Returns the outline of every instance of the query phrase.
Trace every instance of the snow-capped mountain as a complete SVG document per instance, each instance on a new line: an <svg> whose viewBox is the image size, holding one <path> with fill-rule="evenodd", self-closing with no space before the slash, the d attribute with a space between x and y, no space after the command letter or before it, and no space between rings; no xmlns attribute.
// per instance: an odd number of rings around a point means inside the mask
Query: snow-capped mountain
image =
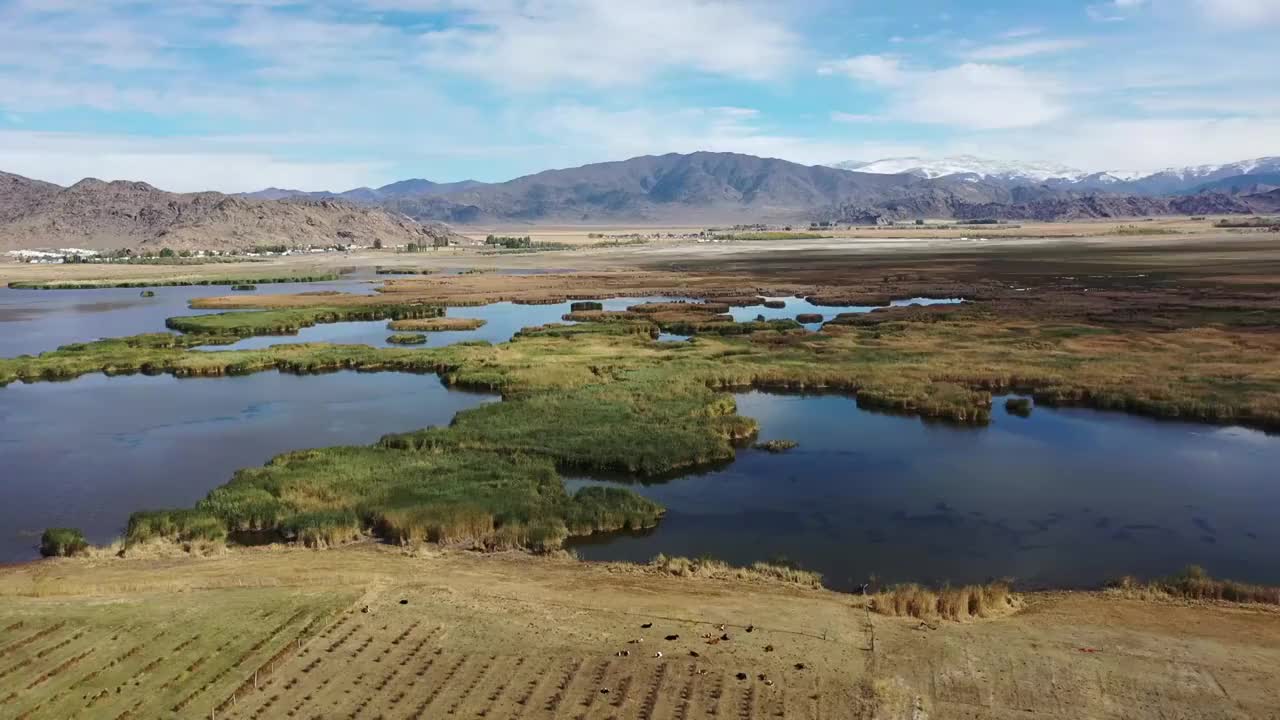
<svg viewBox="0 0 1280 720"><path fill-rule="evenodd" d="M1152 195L1184 194L1197 192L1213 184L1212 190L1233 185L1219 182L1230 178L1280 174L1280 157L1264 157L1224 164L1168 168L1155 172L1112 170L1086 172L1059 164L1044 162L1007 162L962 155L937 159L913 157L890 158L869 162L852 161L833 163L832 167L866 173L885 174L909 174L930 179L951 176L963 176L1015 185L1042 184L1058 189Z"/></svg>
<svg viewBox="0 0 1280 720"><path fill-rule="evenodd" d="M913 157L888 158L869 162L850 161L834 163L832 167L860 172L879 174L909 174L930 179L953 175L974 175L984 178L1007 180L1024 180L1037 182L1057 178L1081 178L1087 175L1085 172L1059 164L1043 162L1010 162L986 159L967 155L962 155L936 159Z"/></svg>

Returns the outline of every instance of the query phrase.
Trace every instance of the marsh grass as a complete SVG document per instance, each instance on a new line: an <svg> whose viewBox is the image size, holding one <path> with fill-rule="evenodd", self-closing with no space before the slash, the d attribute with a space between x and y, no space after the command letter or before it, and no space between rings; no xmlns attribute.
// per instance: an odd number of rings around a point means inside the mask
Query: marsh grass
<svg viewBox="0 0 1280 720"><path fill-rule="evenodd" d="M388 328L395 331L426 332L453 331L465 331L474 330L484 326L487 320L475 318L433 317L431 318L396 320L388 323Z"/></svg>
<svg viewBox="0 0 1280 720"><path fill-rule="evenodd" d="M209 513L198 509L186 509L182 510L151 510L134 512L129 518L125 536L126 545L134 545L156 540L164 540L180 542L194 542L198 541L217 542L225 541L227 535L227 528L220 519Z"/></svg>
<svg viewBox="0 0 1280 720"><path fill-rule="evenodd" d="M8 283L11 289L38 289L42 290L165 287L190 286L246 285L290 283L324 282L338 280L341 276L332 273L324 274L273 276L263 277L223 278L132 279L122 280L64 281L19 281Z"/></svg>
<svg viewBox="0 0 1280 720"><path fill-rule="evenodd" d="M391 335L387 339L388 343L399 345L421 345L427 343L427 335L420 333L399 333Z"/></svg>
<svg viewBox="0 0 1280 720"><path fill-rule="evenodd" d="M997 582L983 585L949 586L938 589L931 589L915 584L898 585L872 595L868 606L877 613L890 616L911 617L925 620L942 619L957 621L976 618L994 617L1006 614L1017 606L1018 599L1007 583Z"/></svg>
<svg viewBox="0 0 1280 720"><path fill-rule="evenodd" d="M803 324L811 324L822 323L824 319L823 314L813 313L798 313L795 318L796 322Z"/></svg>
<svg viewBox="0 0 1280 720"><path fill-rule="evenodd" d="M578 301L570 303L570 312L603 311L603 304L595 301Z"/></svg>
<svg viewBox="0 0 1280 720"><path fill-rule="evenodd" d="M131 544L160 539L180 541L222 540L229 532L275 533L312 547L326 547L358 539L366 531L397 544L431 542L489 548L555 549L570 535L653 527L662 513L662 507L623 488L585 488L570 496L550 459L464 449L421 452L368 447L339 447L295 452L275 457L266 467L241 470L227 484L215 489L193 509L135 513L130 519L127 537Z"/></svg>
<svg viewBox="0 0 1280 720"><path fill-rule="evenodd" d="M674 379L656 370L628 374L625 379L512 398L459 413L450 427L386 436L380 442L381 447L429 451L456 447L535 454L553 459L562 468L619 472L642 475L658 475L681 469L734 459L734 442L754 436L756 422L737 415L732 396L716 393L700 383Z"/></svg>
<svg viewBox="0 0 1280 720"><path fill-rule="evenodd" d="M375 271L377 275L428 275L433 274L437 271L431 269L402 267L377 267Z"/></svg>
<svg viewBox="0 0 1280 720"><path fill-rule="evenodd" d="M357 540L362 537L362 527L358 516L350 510L320 510L295 514L282 523L279 528L282 534L308 547L315 548L333 547Z"/></svg>
<svg viewBox="0 0 1280 720"><path fill-rule="evenodd" d="M721 315L729 312L730 308L729 304L718 302L691 302L679 301L677 302L653 302L638 304L628 308L628 312L645 314L662 313L702 313L714 315Z"/></svg>
<svg viewBox="0 0 1280 720"><path fill-rule="evenodd" d="M380 305L304 308L229 312L168 318L165 325L170 329L189 334L247 337L258 335L273 335L296 334L300 329L318 324L338 322L442 317L444 309L433 305L415 305L385 304Z"/></svg>
<svg viewBox="0 0 1280 720"><path fill-rule="evenodd" d="M42 557L69 557L87 552L89 546L81 530L74 528L48 528L43 533L41 539L40 550Z"/></svg>
<svg viewBox="0 0 1280 720"><path fill-rule="evenodd" d="M254 291L258 288L253 284L238 284L231 287L232 291Z"/></svg>
<svg viewBox="0 0 1280 720"><path fill-rule="evenodd" d="M695 577L719 579L764 580L780 582L812 588L823 588L822 574L782 564L757 562L748 567L737 567L716 559L705 557L693 559L684 557L660 554L648 563L650 567L661 572L681 577Z"/></svg>
<svg viewBox="0 0 1280 720"><path fill-rule="evenodd" d="M792 440L776 439L760 443L754 445L755 448L775 454L783 453L791 450L799 446L798 442Z"/></svg>
<svg viewBox="0 0 1280 720"><path fill-rule="evenodd" d="M1033 404L1031 400L1027 398L1010 398L1005 401L1005 409L1009 414L1025 418L1031 416L1033 409Z"/></svg>
<svg viewBox="0 0 1280 720"><path fill-rule="evenodd" d="M1145 582L1130 576L1123 577L1109 584L1109 590L1127 597L1149 598L1154 597L1171 598L1182 598L1200 601L1221 601L1237 603L1252 603L1280 605L1280 587L1256 585L1211 577L1202 567L1193 565L1174 575L1160 580Z"/></svg>

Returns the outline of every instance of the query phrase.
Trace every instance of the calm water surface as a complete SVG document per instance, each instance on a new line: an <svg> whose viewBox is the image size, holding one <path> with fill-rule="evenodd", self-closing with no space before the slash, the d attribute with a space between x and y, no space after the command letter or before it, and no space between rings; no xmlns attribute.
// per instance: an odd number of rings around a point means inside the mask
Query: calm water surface
<svg viewBox="0 0 1280 720"><path fill-rule="evenodd" d="M987 428L963 428L859 410L851 399L834 396L786 396L752 392L737 396L741 413L761 421L761 439L796 439L801 447L783 455L744 449L730 467L636 488L670 508L658 529L642 535L618 535L581 542L577 549L585 558L646 560L656 554L712 555L738 563L783 558L823 572L836 587L853 587L874 575L886 581L970 582L1008 575L1028 585L1091 585L1128 572L1154 577L1197 562L1219 575L1280 584L1280 531L1272 518L1280 500L1280 439L1249 430L1163 422L1111 413L1037 408L1027 420L1006 415L998 398L994 422ZM386 433L445 423L458 411L491 398L446 390L433 376L343 373L302 377L272 373L213 379L90 376L66 383L16 384L0 390L0 561L32 558L40 530L51 525L79 526L97 543L117 536L130 512L147 507L190 506L241 467L259 465L279 452L306 447L369 443ZM226 287L157 288L157 298L140 298L138 289L75 291L0 291L0 356L43 351L70 342L162 330L165 317L194 313L185 304L192 298L229 293ZM560 321L570 305L498 305L449 309L449 315L487 319L480 331L428 333L432 346L467 340L505 341L522 327ZM295 336L250 338L236 348L309 341L385 344L386 322L319 325ZM793 317L802 311L832 316L873 308L819 307L788 297L785 309L734 308L737 319ZM366 279L261 287L260 292L372 291ZM610 310L668 298L617 298L603 303ZM573 487L602 481L573 478Z"/></svg>
<svg viewBox="0 0 1280 720"><path fill-rule="evenodd" d="M508 341L522 328L553 323L564 323L562 317L571 311L571 302L546 305L527 305L501 302L483 306L448 308L446 312L448 317L485 319L487 324L475 330L462 331L428 332L426 347L440 347L463 341L488 341L496 344ZM311 342L324 342L348 344L363 344L378 347L398 347L385 341L393 332L387 329L388 321L348 322L318 325L303 329L295 336L263 336L247 338L230 345L209 346L203 349L213 351L266 348L272 345ZM634 305L649 302L669 302L677 299L662 297L622 297L599 301L605 310L620 311Z"/></svg>
<svg viewBox="0 0 1280 720"><path fill-rule="evenodd" d="M369 374L346 372L304 377L270 372L247 376L210 379L176 379L170 376L86 377L65 383L13 384L0 390L0 562L33 558L40 534L46 526L80 526L92 542L107 542L120 534L130 513L139 509L190 506L241 468L260 465L279 453L303 448L372 443L384 434L448 423L455 413L495 398L446 389L437 377L396 373Z"/></svg>
<svg viewBox="0 0 1280 720"><path fill-rule="evenodd" d="M0 358L45 352L67 344L152 332L165 332L165 320L169 317L210 313L217 310L192 310L187 303L196 298L245 294L288 294L305 292L336 291L358 294L371 294L377 283L368 280L349 279L331 282L263 284L253 293L234 293L229 286L154 287L155 297L141 298L142 288L115 288L84 290L18 290L0 286Z"/></svg>
<svg viewBox="0 0 1280 720"><path fill-rule="evenodd" d="M1165 422L1090 410L1037 408L1028 420L1006 414L999 399L991 427L963 428L859 410L853 400L835 396L784 396L754 392L738 395L739 412L761 421L761 439L796 439L801 446L784 455L744 449L728 468L635 488L670 509L657 529L644 535L619 535L578 544L578 552L587 559L647 560L658 553L693 556L706 554L739 563L784 558L824 573L833 585L852 588L874 575L886 581L968 582L1008 576L1028 585L1093 585L1122 574L1163 575L1195 562L1221 576L1280 584L1280 532L1274 519L1280 500L1280 439L1250 430ZM577 479L574 487L599 481Z"/></svg>
<svg viewBox="0 0 1280 720"><path fill-rule="evenodd" d="M746 322L755 320L762 316L767 320L795 319L798 314L820 314L824 323L843 313L866 313L876 310L878 306L859 306L855 305L837 306L826 306L814 305L804 298L786 297L769 297L764 300L785 302L785 308L767 308L762 305L730 308L730 313L736 322ZM914 305L957 304L964 301L960 298L930 298L919 297L891 301L891 307L901 307ZM821 327L821 322L804 325L807 329L815 330Z"/></svg>

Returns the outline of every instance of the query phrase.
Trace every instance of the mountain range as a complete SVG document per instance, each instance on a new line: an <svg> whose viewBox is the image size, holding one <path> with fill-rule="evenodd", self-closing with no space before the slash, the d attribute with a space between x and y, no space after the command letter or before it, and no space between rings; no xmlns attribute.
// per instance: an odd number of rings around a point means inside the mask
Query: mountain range
<svg viewBox="0 0 1280 720"><path fill-rule="evenodd" d="M67 187L0 172L0 249L39 247L249 247L260 244L323 245L337 242L399 245L460 238L444 224L714 224L763 222L801 225L821 220L866 224L921 218L1058 220L1179 214L1200 215L1275 211L1280 159L1268 158L1222 166L1171 170L1128 180L1113 178L1098 188L1096 175L1071 176L1049 165L1018 166L1006 163L960 164L960 160L896 172L867 172L730 153L699 152L642 157L542 172L501 183L464 182L440 183L419 179L339 192L270 189L242 195L164 192L143 182L84 180ZM862 165L873 170L903 169L901 159Z"/></svg>
<svg viewBox="0 0 1280 720"><path fill-rule="evenodd" d="M0 172L0 250L67 247L95 248L249 249L259 245L322 246L338 243L371 245L379 239L384 245L434 244L437 239L456 241L464 239L442 225L421 223L379 208L326 199L294 198L275 200L256 200L210 192L178 194L162 191L143 182L117 181L110 182L89 178L67 187Z"/></svg>
<svg viewBox="0 0 1280 720"><path fill-rule="evenodd" d="M782 160L730 153L697 152L642 157L537 173L501 183L405 181L375 189L363 188L337 193L268 190L250 194L250 198L331 197L375 205L418 219L465 224L538 223L660 223L805 222L817 218L871 223L920 217L982 217L1056 219L1179 213L1206 214L1250 212L1246 194L1271 190L1272 172L1280 172L1280 158L1268 158L1227 165L1162 171L1154 174L1088 173L1053 164L993 162L967 156L927 162L917 158L896 158L867 163L838 163L834 166L806 166Z"/></svg>
<svg viewBox="0 0 1280 720"><path fill-rule="evenodd" d="M906 174L924 178L966 178L1010 185L1041 185L1060 190L1153 196L1158 195L1193 194L1208 191L1223 191L1233 194L1244 192L1262 192L1280 185L1275 181L1280 173L1280 157L1265 157L1225 164L1170 168L1151 173L1115 170L1090 172L1052 163L994 161L969 155L962 155L937 159L914 157L889 158L870 162L845 161L833 163L832 167L867 173L886 174Z"/></svg>

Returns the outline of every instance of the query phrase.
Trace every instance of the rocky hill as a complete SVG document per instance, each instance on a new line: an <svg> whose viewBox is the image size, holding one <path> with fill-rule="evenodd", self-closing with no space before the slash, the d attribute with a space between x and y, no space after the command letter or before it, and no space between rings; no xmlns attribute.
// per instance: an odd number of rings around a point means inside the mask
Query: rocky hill
<svg viewBox="0 0 1280 720"><path fill-rule="evenodd" d="M418 219L459 224L576 223L717 224L747 222L803 223L822 219L867 222L921 218L962 218L985 217L1044 220L1182 213L1194 214L1247 212L1247 204L1211 193L1184 200L1066 186L1051 179L1044 182L1018 181L1018 166L1007 164L986 166L989 172L956 174L863 172L732 153L698 153L649 156L543 172L500 183L433 183L421 180L404 181L373 190L361 188L338 195ZM1036 178L1053 170L1036 166Z"/></svg>
<svg viewBox="0 0 1280 720"><path fill-rule="evenodd" d="M1280 213L1280 188L1266 192L1247 196L1245 199L1254 211L1260 213Z"/></svg>
<svg viewBox="0 0 1280 720"><path fill-rule="evenodd" d="M432 244L437 240L466 241L441 224L424 224L381 208L361 206L342 201L302 199L256 200L210 192L181 194L166 192L142 182L83 180L68 188L12 175L0 175L0 250L60 247L102 248L245 249L263 245L372 244L379 239L384 245Z"/></svg>

